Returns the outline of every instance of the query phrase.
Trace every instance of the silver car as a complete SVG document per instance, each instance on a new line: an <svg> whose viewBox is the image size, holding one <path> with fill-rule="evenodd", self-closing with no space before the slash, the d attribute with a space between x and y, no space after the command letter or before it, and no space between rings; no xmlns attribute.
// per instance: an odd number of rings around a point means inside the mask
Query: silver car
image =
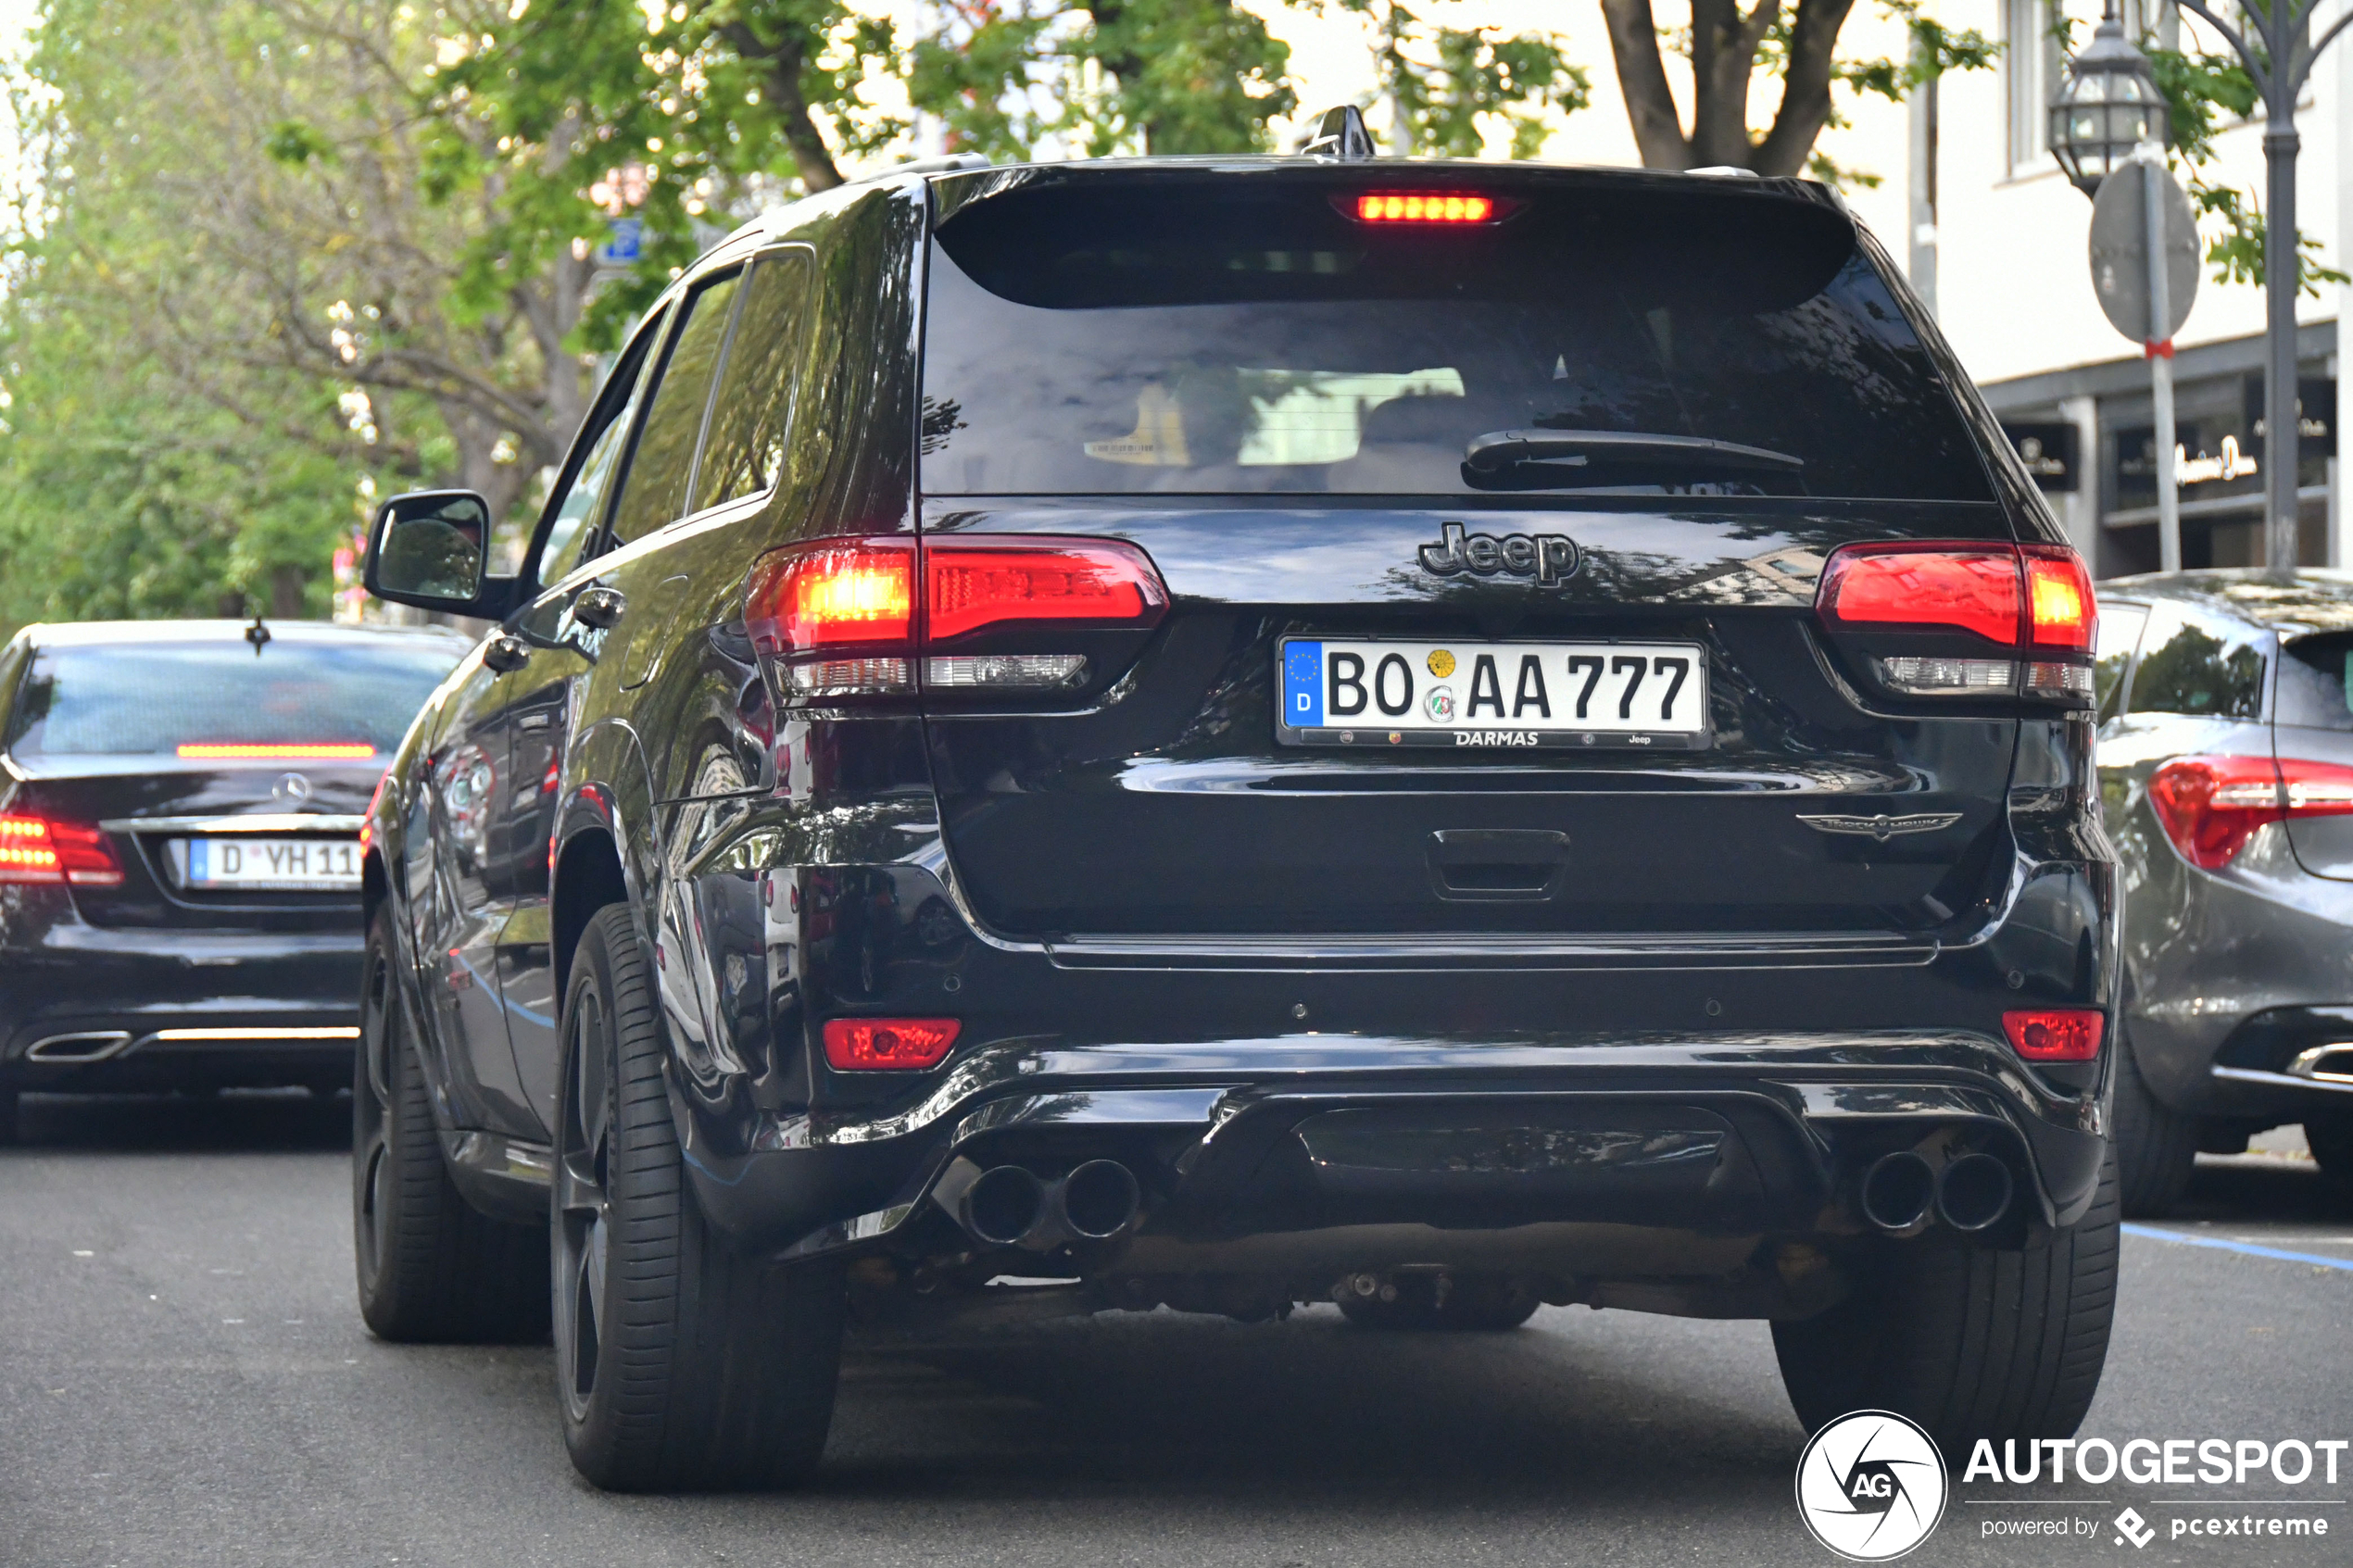
<svg viewBox="0 0 2353 1568"><path fill-rule="evenodd" d="M2198 1152L2240 1152L2255 1132L2299 1122L2323 1171L2342 1188L2353 1188L2353 573L2310 571L2285 579L2257 571L2216 571L2127 577L2100 584L2097 640L2098 764L2106 817L2124 882L2122 1029L2127 1048L2116 1053L2115 1122L2125 1214L2161 1215L2181 1197Z"/></svg>

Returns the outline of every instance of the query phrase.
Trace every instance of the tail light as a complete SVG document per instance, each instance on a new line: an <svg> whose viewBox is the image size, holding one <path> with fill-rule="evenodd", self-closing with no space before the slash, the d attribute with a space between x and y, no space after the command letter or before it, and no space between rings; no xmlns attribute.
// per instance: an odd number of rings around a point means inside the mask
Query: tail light
<svg viewBox="0 0 2353 1568"><path fill-rule="evenodd" d="M960 1022L954 1019L837 1019L825 1022L822 1032L827 1065L840 1071L918 1071L932 1068L944 1059L961 1032Z"/></svg>
<svg viewBox="0 0 2353 1568"><path fill-rule="evenodd" d="M114 886L123 883L123 872L104 834L97 829L22 813L0 814L0 884L28 884Z"/></svg>
<svg viewBox="0 0 2353 1568"><path fill-rule="evenodd" d="M2298 759L2260 757L2200 755L2174 759L2158 769L2147 784L2149 798L2163 829L2183 858L2203 870L2216 871L2229 864L2265 823L2293 819L2353 813L2353 768Z"/></svg>
<svg viewBox="0 0 2353 1568"><path fill-rule="evenodd" d="M363 852L371 845L375 815L390 780L390 771L388 768L380 777L372 791L361 822L358 835L359 846Z"/></svg>
<svg viewBox="0 0 2353 1568"><path fill-rule="evenodd" d="M1113 540L958 535L939 543L900 538L839 540L773 552L755 564L748 585L746 621L754 646L778 676L781 700L889 696L924 687L942 691L1053 692L1085 685L1092 661L1078 646L1088 631L1149 632L1167 608L1168 594L1149 557L1134 546ZM1072 634L1071 650L980 646L1009 639L1032 645L1059 628Z"/></svg>
<svg viewBox="0 0 2353 1568"><path fill-rule="evenodd" d="M1479 193L1453 191L1450 192L1368 192L1356 195L1344 210L1359 220L1366 223L1428 224L1486 224L1503 216L1495 198Z"/></svg>
<svg viewBox="0 0 2353 1568"><path fill-rule="evenodd" d="M2020 1056L2029 1060L2053 1062L2081 1062L2097 1060L2104 1031L2104 1014L2094 1009L2055 1009L2004 1012L2003 1024L2010 1044Z"/></svg>
<svg viewBox="0 0 2353 1568"><path fill-rule="evenodd" d="M2086 706L2092 691L2091 651L2097 609L2088 572L2074 550L2059 546L1958 543L1901 544L1843 546L1828 561L1818 587L1817 610L1828 632L1860 646L1876 677L1890 689L1906 696L1999 696L2017 694Z"/></svg>

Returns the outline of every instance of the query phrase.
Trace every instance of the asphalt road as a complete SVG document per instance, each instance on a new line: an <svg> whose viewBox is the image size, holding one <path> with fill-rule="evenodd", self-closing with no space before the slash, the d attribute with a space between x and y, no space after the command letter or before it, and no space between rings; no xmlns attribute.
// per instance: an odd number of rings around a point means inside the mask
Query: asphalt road
<svg viewBox="0 0 2353 1568"><path fill-rule="evenodd" d="M28 1102L26 1145L0 1151L0 1564L38 1568L148 1564L618 1564L1197 1565L1832 1563L1799 1527L1791 1490L1803 1436L1783 1400L1764 1326L1549 1309L1516 1334L1437 1338L1356 1333L1327 1307L1259 1326L1162 1313L1068 1322L925 1354L853 1350L825 1466L814 1486L784 1497L603 1497L574 1479L560 1446L546 1349L389 1347L367 1336L352 1301L344 1109L296 1100ZM2184 1216L2127 1237L2115 1347L2085 1433L2112 1438L2353 1438L2353 1208L2333 1205L2305 1160L2261 1155L2205 1163ZM1957 1485L1944 1524L1908 1562L2353 1563L2353 1453L2334 1484L2213 1486ZM2173 1520L2227 1512L2236 1519L2328 1518L2328 1538L2171 1538ZM1991 1522L2062 1518L2098 1527L2066 1540L1987 1534ZM2108 1523L2129 1504L2158 1530L2145 1549L2125 1545Z"/></svg>

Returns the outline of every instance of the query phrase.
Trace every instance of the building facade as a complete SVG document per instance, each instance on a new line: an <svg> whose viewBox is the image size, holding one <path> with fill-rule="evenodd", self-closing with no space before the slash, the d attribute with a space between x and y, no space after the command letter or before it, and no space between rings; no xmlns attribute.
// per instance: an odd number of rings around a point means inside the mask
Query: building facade
<svg viewBox="0 0 2353 1568"><path fill-rule="evenodd" d="M1911 156L1900 196L1884 184L1855 203L1882 233L1903 220L1912 275L2098 576L2120 575L2158 567L2157 470L2149 367L2142 346L2109 327L2092 288L2088 252L2091 203L2069 182L2046 146L2047 103L2061 79L2070 46L2088 43L2099 13L2083 0L1971 0L1936 12L1948 26L1975 26L2004 44L1997 69L1950 75L1910 101ZM2263 291L2217 281L2209 265L2172 356L2183 560L2184 567L2260 565L2264 556L2261 513L2269 428L2262 404ZM2337 455L2338 395L2336 326L2347 291L2326 282L2299 300L2298 484L2305 563L2353 566L2353 508ZM2316 69L2299 113L2298 227L2330 266L2351 271L2353 203L2344 190L2353 49L2341 40ZM2195 177L2260 196L2264 179L2260 119L2224 129L2213 161ZM2180 48L2225 50L2191 18L2167 19L2161 0L2133 0L2123 19L2133 35L2158 39L2177 29ZM2330 0L2319 14L2318 32L2351 0Z"/></svg>

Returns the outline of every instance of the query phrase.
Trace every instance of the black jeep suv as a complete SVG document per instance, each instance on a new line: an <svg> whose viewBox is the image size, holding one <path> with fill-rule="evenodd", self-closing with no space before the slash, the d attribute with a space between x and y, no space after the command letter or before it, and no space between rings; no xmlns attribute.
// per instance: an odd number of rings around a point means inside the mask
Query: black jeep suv
<svg viewBox="0 0 2353 1568"><path fill-rule="evenodd" d="M1831 194L1804 182L1304 157L900 171L794 205L738 232L679 279L619 356L512 579L484 576L482 501L458 491L396 497L376 520L371 588L500 622L417 719L372 809L355 1185L363 1313L396 1340L532 1335L552 1321L570 1452L595 1483L630 1489L786 1483L822 1451L845 1323L922 1333L958 1316L1170 1309L1261 1318L1323 1302L1374 1328L1508 1328L1546 1302L1771 1321L1781 1371L1806 1424L1866 1405L1906 1412L1943 1440L2070 1434L2092 1399L2108 1343L2119 1242L2106 1122L2118 895L2091 771L2091 595L2084 572L1919 305Z"/></svg>

